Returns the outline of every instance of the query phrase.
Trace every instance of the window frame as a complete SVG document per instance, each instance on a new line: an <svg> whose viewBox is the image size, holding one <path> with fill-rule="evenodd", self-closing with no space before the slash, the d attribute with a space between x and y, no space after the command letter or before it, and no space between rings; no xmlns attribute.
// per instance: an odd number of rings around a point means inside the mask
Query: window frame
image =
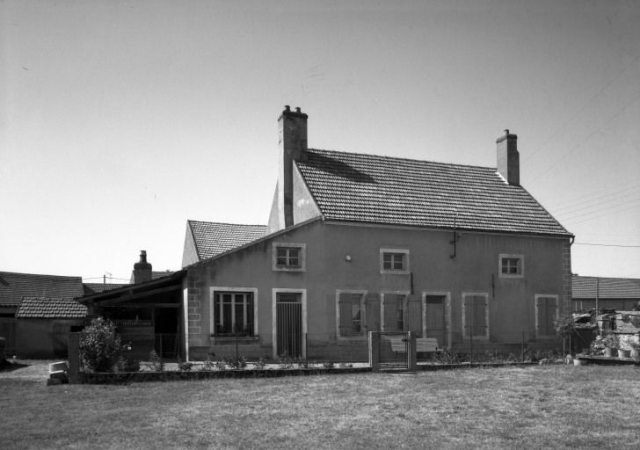
<svg viewBox="0 0 640 450"><path fill-rule="evenodd" d="M386 248L380 248L380 274L410 274L410 249ZM404 267L401 269L385 268L385 255L388 254L392 255L396 255L400 254L403 255L403 259Z"/></svg>
<svg viewBox="0 0 640 450"><path fill-rule="evenodd" d="M274 242L272 245L272 271L295 272L306 272L306 244L302 243L296 243ZM278 249L295 249L299 250L299 265L295 266L285 265L278 264Z"/></svg>
<svg viewBox="0 0 640 450"><path fill-rule="evenodd" d="M466 297L484 297L486 306L485 315L486 331L484 335L473 335L473 339L489 340L490 336L490 307L489 294L486 292L462 292L462 303L461 307L462 313L462 325L463 337L466 339L472 337L469 333L466 322Z"/></svg>
<svg viewBox="0 0 640 450"><path fill-rule="evenodd" d="M230 287L216 286L210 287L209 306L209 316L210 322L209 324L210 336L217 338L233 337L233 333L229 334L216 334L216 320L218 312L215 309L215 298L216 294L251 294L253 303L253 327L252 334L246 337L254 338L259 336L258 315L258 288ZM232 312L234 309L232 306Z"/></svg>
<svg viewBox="0 0 640 450"><path fill-rule="evenodd" d="M540 298L551 298L555 300L555 306L554 321L558 320L559 316L559 295L555 294L537 294L534 296L535 308L535 323L536 339L555 339L557 336L554 329L551 332L551 334L541 334L540 331L539 302Z"/></svg>
<svg viewBox="0 0 640 450"><path fill-rule="evenodd" d="M510 278L514 279L519 278L524 278L525 268L525 262L524 255L520 254L499 254L498 269L500 279L501 278ZM503 264L504 260L517 260L518 262L517 268L519 272L515 273L505 273L503 272L505 265Z"/></svg>
<svg viewBox="0 0 640 450"><path fill-rule="evenodd" d="M352 340L356 339L359 340L368 338L367 337L366 308L366 299L368 292L367 290L340 290L336 290L336 335L339 340ZM340 325L341 321L340 308L340 296L344 294L360 295L360 328L361 330L359 334L346 335L342 335Z"/></svg>

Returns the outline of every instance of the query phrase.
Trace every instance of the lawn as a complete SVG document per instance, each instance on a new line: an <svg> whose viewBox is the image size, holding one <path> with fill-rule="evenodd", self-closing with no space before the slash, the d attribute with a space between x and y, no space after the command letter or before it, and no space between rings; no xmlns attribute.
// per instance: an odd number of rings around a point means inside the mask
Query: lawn
<svg viewBox="0 0 640 450"><path fill-rule="evenodd" d="M154 449L207 448L236 449L385 449L396 448L419 449L636 449L640 448L640 370L632 367L582 367L551 365L515 368L473 369L405 374L380 373L257 379L231 379L122 385L66 385L45 387L44 380L14 377L15 371L0 378L0 448Z"/></svg>

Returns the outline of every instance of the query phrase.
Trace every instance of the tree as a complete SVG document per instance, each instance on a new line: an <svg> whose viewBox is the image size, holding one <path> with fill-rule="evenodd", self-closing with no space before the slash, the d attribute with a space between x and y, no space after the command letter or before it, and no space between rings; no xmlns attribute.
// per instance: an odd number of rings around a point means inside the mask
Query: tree
<svg viewBox="0 0 640 450"><path fill-rule="evenodd" d="M108 372L112 370L114 366L118 361L121 351L121 341L116 332L116 325L100 317L92 320L91 324L81 332L79 346L81 359L86 369L96 372Z"/></svg>

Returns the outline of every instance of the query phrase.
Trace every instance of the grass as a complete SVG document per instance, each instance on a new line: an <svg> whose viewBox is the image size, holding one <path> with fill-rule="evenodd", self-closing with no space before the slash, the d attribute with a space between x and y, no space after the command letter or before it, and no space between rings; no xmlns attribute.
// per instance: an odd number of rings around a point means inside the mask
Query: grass
<svg viewBox="0 0 640 450"><path fill-rule="evenodd" d="M187 448L258 449L287 448L342 449L435 448L439 449L636 449L640 447L637 416L640 409L640 370L632 367L569 366L553 365L521 368L472 369L404 374L382 373L264 379L235 379L119 385L66 385L45 387L43 380L13 378L15 371L0 378L0 401L2 416L0 423L0 447L4 449L50 448L136 449Z"/></svg>

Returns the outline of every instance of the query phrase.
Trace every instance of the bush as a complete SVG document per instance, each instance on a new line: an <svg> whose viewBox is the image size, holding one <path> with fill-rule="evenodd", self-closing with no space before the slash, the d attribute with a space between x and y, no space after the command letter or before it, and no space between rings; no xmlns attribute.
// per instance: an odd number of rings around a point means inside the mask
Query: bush
<svg viewBox="0 0 640 450"><path fill-rule="evenodd" d="M121 342L120 338L116 333L116 326L111 322L102 318L97 318L92 320L91 324L83 329L80 335L80 340L79 344L80 356L85 368L90 371L97 372L108 372L113 370L120 357L121 349Z"/></svg>

